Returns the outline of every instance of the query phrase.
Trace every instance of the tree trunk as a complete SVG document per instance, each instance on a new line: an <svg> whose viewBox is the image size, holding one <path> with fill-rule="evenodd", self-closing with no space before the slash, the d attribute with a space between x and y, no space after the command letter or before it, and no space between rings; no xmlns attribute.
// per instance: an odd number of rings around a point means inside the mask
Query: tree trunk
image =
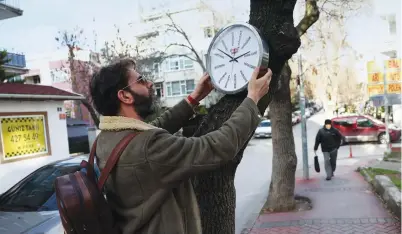
<svg viewBox="0 0 402 234"><path fill-rule="evenodd" d="M258 0L251 0L250 23L256 27L261 31L263 37L268 43L270 50L270 58L269 67L274 73L270 86L270 91L258 104L259 110L263 114L274 94L282 85L279 75L285 62L296 52L300 45L300 40L296 30L293 24L293 9L297 0L268 0L264 1ZM203 233L214 234L233 234L235 230L235 217L236 197L234 185L234 178L237 167L242 158L247 142L243 148L230 163L226 164L215 170L201 174L193 178L193 185L197 196L201 217ZM204 135L221 127L225 121L229 119L231 115L243 101L247 94L244 92L234 95L226 95L222 98L217 103L202 120L199 127L193 135L198 136ZM191 133L186 133L187 136L191 136Z"/></svg>
<svg viewBox="0 0 402 234"><path fill-rule="evenodd" d="M286 64L281 74L281 81L283 81L283 86L274 96L270 104L272 131L272 142L273 148L272 173L267 204L267 209L271 211L286 211L293 210L295 207L294 193L295 183L295 173L297 165L297 158L295 152L295 146L291 119L292 113L292 108L289 84L291 74L291 70L288 64Z"/></svg>
<svg viewBox="0 0 402 234"><path fill-rule="evenodd" d="M86 107L90 114L97 128L99 128L99 124L100 122L98 116L96 112L92 106L87 99L83 99L85 100L81 100L81 103Z"/></svg>

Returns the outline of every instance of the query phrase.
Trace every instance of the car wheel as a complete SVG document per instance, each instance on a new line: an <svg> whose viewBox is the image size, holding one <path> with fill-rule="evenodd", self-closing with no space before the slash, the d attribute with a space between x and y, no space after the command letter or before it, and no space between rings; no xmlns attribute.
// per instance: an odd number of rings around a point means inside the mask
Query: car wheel
<svg viewBox="0 0 402 234"><path fill-rule="evenodd" d="M386 144L387 142L386 136L385 133L381 133L378 137L378 140L380 144Z"/></svg>

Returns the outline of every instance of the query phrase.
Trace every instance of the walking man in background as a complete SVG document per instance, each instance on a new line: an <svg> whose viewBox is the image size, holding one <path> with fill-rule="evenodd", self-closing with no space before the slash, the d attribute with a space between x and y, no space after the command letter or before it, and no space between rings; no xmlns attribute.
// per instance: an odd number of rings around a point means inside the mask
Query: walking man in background
<svg viewBox="0 0 402 234"><path fill-rule="evenodd" d="M334 172L336 168L336 163L338 150L341 144L342 136L340 132L336 129L332 127L332 121L326 118L324 127L319 130L316 136L315 144L314 149L315 155L319 145L321 144L321 147L323 154L325 162L326 180L330 180L334 176Z"/></svg>

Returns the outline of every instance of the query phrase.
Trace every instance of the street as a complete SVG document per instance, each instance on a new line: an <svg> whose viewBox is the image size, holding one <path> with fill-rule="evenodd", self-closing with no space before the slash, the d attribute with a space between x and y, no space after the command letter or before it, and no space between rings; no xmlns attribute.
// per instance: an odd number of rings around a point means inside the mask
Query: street
<svg viewBox="0 0 402 234"><path fill-rule="evenodd" d="M268 194L269 185L271 177L272 147L272 139L252 139L245 151L244 156L237 170L235 179L236 193L236 234L240 233L243 227L249 225L248 223L253 221L263 205ZM354 158L382 156L386 146L374 143L367 143L365 144L352 144L352 159L348 159L350 152L349 145L341 146L338 153L338 164L351 163L356 161ZM307 120L308 155L309 165L313 164L315 136L317 132L323 125L325 119L333 117L323 112L317 113ZM298 124L293 127L293 131L295 143L295 147L298 160L297 170L302 169L303 164L302 155L301 124ZM322 165L323 159L320 147L317 152Z"/></svg>

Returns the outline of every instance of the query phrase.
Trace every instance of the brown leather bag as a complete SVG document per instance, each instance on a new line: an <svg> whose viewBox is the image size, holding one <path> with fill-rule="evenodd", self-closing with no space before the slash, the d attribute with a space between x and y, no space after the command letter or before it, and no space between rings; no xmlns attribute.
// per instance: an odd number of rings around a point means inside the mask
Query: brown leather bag
<svg viewBox="0 0 402 234"><path fill-rule="evenodd" d="M124 150L137 133L133 133L124 137L112 151L101 174L98 182L96 182L96 178L94 170L94 164L97 139L95 141L91 150L88 162L82 160L81 167L87 172L79 171L56 178L55 186L57 202L61 220L66 234L116 234L120 232L116 227L112 211L107 203L105 196L102 191L105 183L110 173L116 164L120 156Z"/></svg>

